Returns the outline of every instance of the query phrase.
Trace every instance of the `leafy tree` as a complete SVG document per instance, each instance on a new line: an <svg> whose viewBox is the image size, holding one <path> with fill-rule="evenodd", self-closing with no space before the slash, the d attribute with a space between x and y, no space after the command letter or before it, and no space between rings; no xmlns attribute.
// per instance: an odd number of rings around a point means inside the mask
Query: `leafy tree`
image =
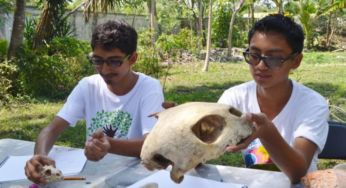
<svg viewBox="0 0 346 188"><path fill-rule="evenodd" d="M43 10L40 16L40 18L37 25L36 30L34 35L33 48L39 48L42 44L50 42L54 37L55 36L68 35L70 31L64 28L68 28L67 18L65 17L64 16L66 10L65 9L67 5L67 3L71 1L72 0L48 0L44 2L43 6Z"/></svg>
<svg viewBox="0 0 346 188"><path fill-rule="evenodd" d="M290 16L298 15L298 18L302 25L305 33L306 37L307 48L311 48L313 46L314 38L314 24L319 17L323 15L327 15L331 13L341 9L344 8L345 4L344 0L336 0L329 2L326 0L321 0L317 1L313 0L301 0L297 1L293 1L288 3L285 7L286 11L292 15Z"/></svg>

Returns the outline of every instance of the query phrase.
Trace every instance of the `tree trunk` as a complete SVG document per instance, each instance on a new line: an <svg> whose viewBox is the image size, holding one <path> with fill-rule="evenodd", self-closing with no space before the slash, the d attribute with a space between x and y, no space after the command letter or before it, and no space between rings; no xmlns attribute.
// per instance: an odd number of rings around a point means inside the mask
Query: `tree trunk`
<svg viewBox="0 0 346 188"><path fill-rule="evenodd" d="M10 59L17 56L16 55L17 49L22 45L23 39L23 33L25 25L25 0L16 0L16 8L14 14L14 19L13 23L12 32L11 38L8 51L7 54L7 58Z"/></svg>
<svg viewBox="0 0 346 188"><path fill-rule="evenodd" d="M37 25L34 37L33 46L34 49L36 49L40 47L47 39L53 35L53 23L52 25L54 15L54 11L52 11L53 7L46 1L42 14L41 13L40 19Z"/></svg>
<svg viewBox="0 0 346 188"><path fill-rule="evenodd" d="M207 44L206 55L204 64L203 71L206 72L208 71L209 63L210 50L211 44L211 33L212 17L212 6L213 0L209 0L209 4L208 21L208 27Z"/></svg>
<svg viewBox="0 0 346 188"><path fill-rule="evenodd" d="M279 10L278 9L278 14L279 14L283 15L284 13L283 4L283 0L274 0L274 2L278 8Z"/></svg>
<svg viewBox="0 0 346 188"><path fill-rule="evenodd" d="M203 20L204 14L204 8L202 2L202 0L199 0L197 1L198 5L198 12L199 16L198 17L198 28L197 32L199 35L199 37L201 41L200 43L201 47L205 46L206 42L206 40L203 30L204 26L203 22L204 18Z"/></svg>
<svg viewBox="0 0 346 188"><path fill-rule="evenodd" d="M232 55L232 40L233 30L233 26L235 18L236 13L235 10L232 14L229 28L228 37L228 49L227 54L228 56Z"/></svg>
<svg viewBox="0 0 346 188"><path fill-rule="evenodd" d="M253 0L250 6L251 12L251 28L254 24L255 22L254 11L255 13L254 2L255 4L254 0Z"/></svg>
<svg viewBox="0 0 346 188"><path fill-rule="evenodd" d="M149 12L150 18L150 29L152 40L152 45L154 45L156 40L156 34L158 26L156 20L156 0L147 0L147 4Z"/></svg>
<svg viewBox="0 0 346 188"><path fill-rule="evenodd" d="M326 41L325 47L328 48L330 47L331 43L332 36L333 32L332 27L332 22L333 12L330 12L328 18L327 32ZM331 0L331 4L335 3L334 2L334 0Z"/></svg>
<svg viewBox="0 0 346 188"><path fill-rule="evenodd" d="M232 43L233 27L236 16L238 12L242 6L244 2L244 0L242 0L238 3L240 3L238 7L234 9L233 10L229 27L228 38L228 49L227 54L228 56L232 55Z"/></svg>

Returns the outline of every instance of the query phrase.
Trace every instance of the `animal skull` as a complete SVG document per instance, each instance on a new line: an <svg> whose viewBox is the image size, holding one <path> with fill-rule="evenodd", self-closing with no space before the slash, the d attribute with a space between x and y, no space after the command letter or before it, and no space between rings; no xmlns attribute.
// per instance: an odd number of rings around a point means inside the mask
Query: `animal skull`
<svg viewBox="0 0 346 188"><path fill-rule="evenodd" d="M183 180L184 173L193 168L199 164L211 159L217 158L224 153L224 149L229 145L235 145L252 134L252 126L246 122L239 111L230 106L222 104L201 102L190 102L166 110L157 114L158 120L155 126L145 140L142 148L141 155L142 164L150 170L166 168L169 164L173 166L170 174L171 178L174 182L179 183Z"/></svg>
<svg viewBox="0 0 346 188"><path fill-rule="evenodd" d="M45 165L45 167L44 165L41 171L41 175L48 183L63 180L62 172L58 169L53 166L49 165Z"/></svg>

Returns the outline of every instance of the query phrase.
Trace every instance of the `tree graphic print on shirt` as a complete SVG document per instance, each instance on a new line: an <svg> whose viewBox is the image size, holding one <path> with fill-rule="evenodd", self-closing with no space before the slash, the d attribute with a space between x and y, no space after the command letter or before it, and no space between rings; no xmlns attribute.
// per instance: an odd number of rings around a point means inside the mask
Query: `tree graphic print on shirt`
<svg viewBox="0 0 346 188"><path fill-rule="evenodd" d="M132 122L132 119L130 114L126 112L119 110L118 110L111 112L107 112L103 110L101 111L96 113L96 117L92 118L90 126L88 128L88 135L90 136L97 130L101 128L106 135L110 137L124 138L126 137L129 130L129 128Z"/></svg>

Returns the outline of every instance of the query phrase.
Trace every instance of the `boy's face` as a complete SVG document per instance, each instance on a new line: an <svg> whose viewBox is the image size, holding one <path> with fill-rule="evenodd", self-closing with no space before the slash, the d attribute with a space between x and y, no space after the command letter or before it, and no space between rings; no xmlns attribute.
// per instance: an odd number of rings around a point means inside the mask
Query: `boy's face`
<svg viewBox="0 0 346 188"><path fill-rule="evenodd" d="M249 66L253 78L259 86L266 88L274 87L277 85L287 81L290 70L298 67L302 58L302 54L294 54L291 48L288 44L284 36L278 33L273 32L267 33L256 32L253 36L250 41L248 54L251 54L250 59L260 59L259 61L255 61ZM257 58L265 56L266 60L259 58ZM268 61L273 60L270 62Z"/></svg>
<svg viewBox="0 0 346 188"><path fill-rule="evenodd" d="M111 50L105 50L99 47L95 47L92 54L89 57L97 71L108 85L112 85L118 83L120 83L124 78L125 80L131 71L131 65L135 63L136 57L136 53L134 53L130 55L128 55L124 53L120 50L116 48L115 48Z"/></svg>

